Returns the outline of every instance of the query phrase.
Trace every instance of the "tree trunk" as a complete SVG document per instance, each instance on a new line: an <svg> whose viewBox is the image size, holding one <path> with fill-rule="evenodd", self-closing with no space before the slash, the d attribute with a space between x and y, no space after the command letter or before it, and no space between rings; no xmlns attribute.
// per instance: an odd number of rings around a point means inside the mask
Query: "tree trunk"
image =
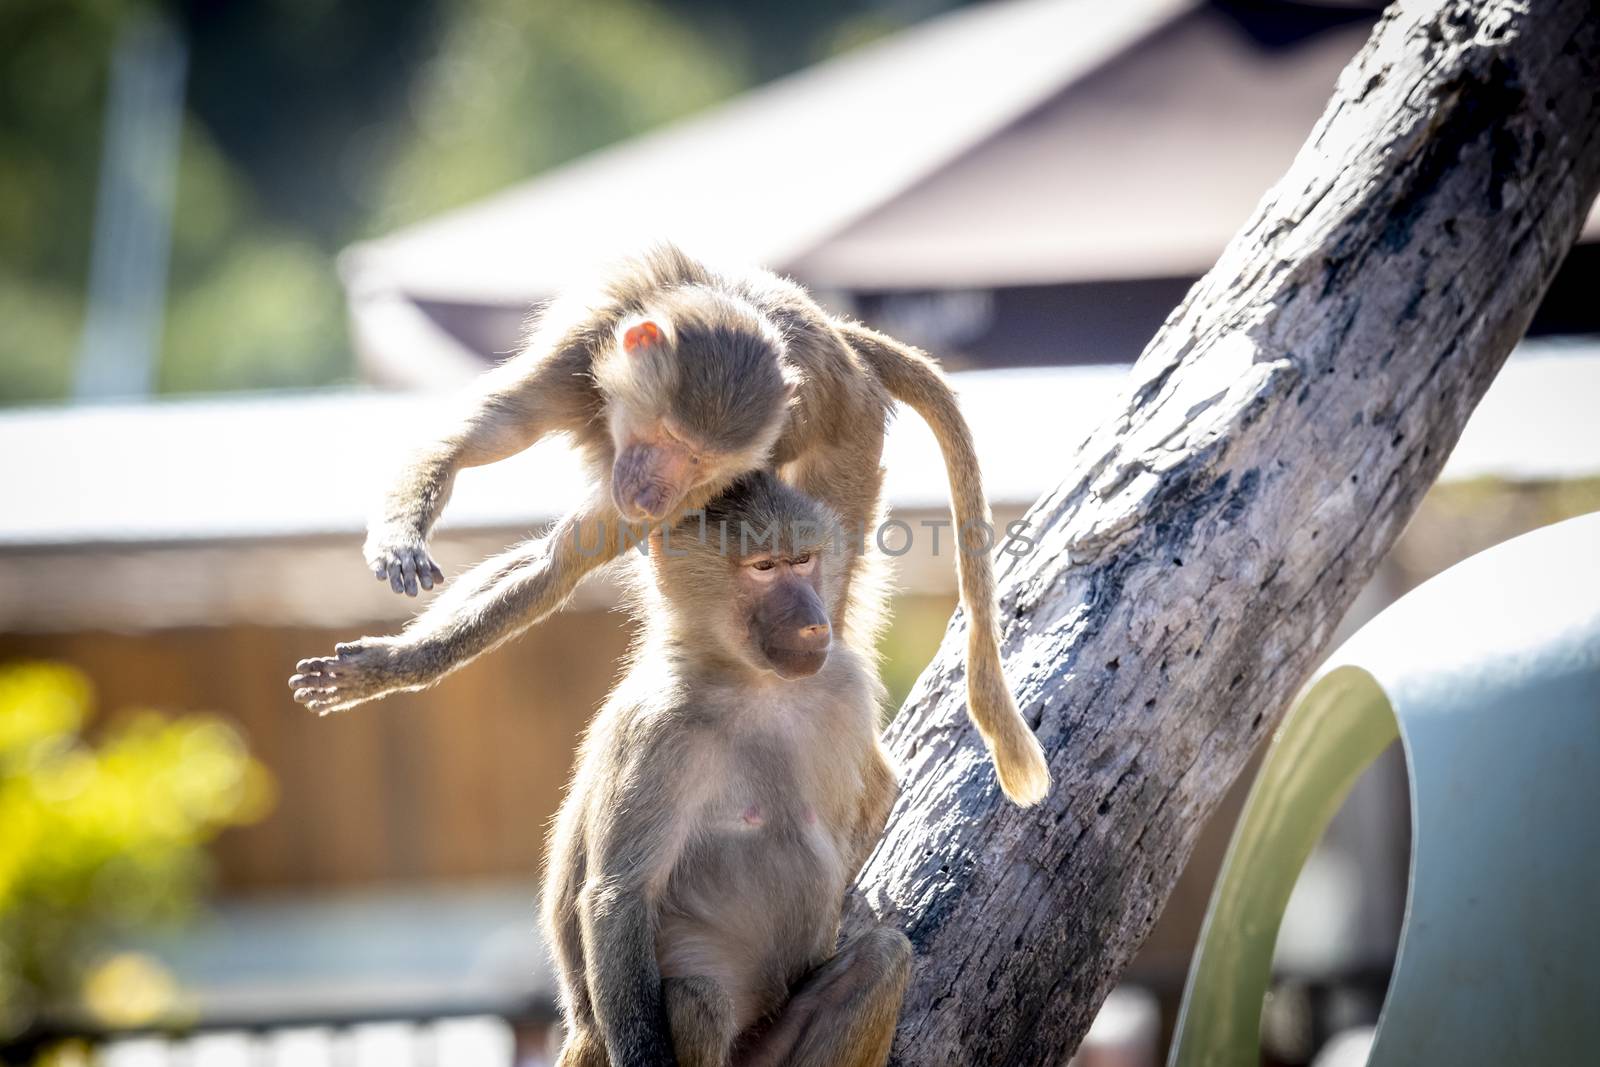
<svg viewBox="0 0 1600 1067"><path fill-rule="evenodd" d="M1154 923L1214 806L1319 660L1333 630L1436 476L1468 416L1528 322L1600 186L1600 15L1592 0L1438 0L1392 7L1340 80L1333 101L1288 172L1142 355L1118 411L1083 444L1069 478L1029 514L1036 549L1001 566L1008 677L1050 756L1056 785L1043 805L1023 811L1004 802L965 712L960 617L889 733L904 793L851 901L906 929L917 955L893 1057L901 1065L1061 1064L1076 1047L1098 1007Z"/></svg>

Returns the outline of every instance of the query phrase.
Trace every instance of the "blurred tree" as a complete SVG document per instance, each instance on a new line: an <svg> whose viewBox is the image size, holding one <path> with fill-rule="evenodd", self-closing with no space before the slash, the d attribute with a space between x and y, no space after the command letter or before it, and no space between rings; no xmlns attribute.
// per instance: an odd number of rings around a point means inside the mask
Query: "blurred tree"
<svg viewBox="0 0 1600 1067"><path fill-rule="evenodd" d="M270 221L297 230L326 249L335 249L359 228L371 205L370 186L385 160L373 155L381 131L407 110L419 66L468 7L446 0L307 0L243 3L226 0L166 0L192 46L188 101L193 114L212 139L215 153L231 161Z"/></svg>
<svg viewBox="0 0 1600 1067"><path fill-rule="evenodd" d="M344 304L330 249L311 229L270 219L247 176L219 151L207 128L192 120L186 130L179 170L167 317L158 380L162 392L308 386L348 379L353 371L343 331Z"/></svg>
<svg viewBox="0 0 1600 1067"><path fill-rule="evenodd" d="M171 1007L171 984L158 966L140 956L106 951L116 932L182 916L190 906L206 874L202 845L225 827L261 818L271 804L271 783L264 768L248 755L239 736L222 721L201 714L169 719L148 711L129 714L112 723L93 746L81 736L92 707L90 685L80 673L60 665L30 664L0 667L0 847L0 1042L19 1033L42 1004L79 999L107 1022L134 1026Z"/></svg>
<svg viewBox="0 0 1600 1067"><path fill-rule="evenodd" d="M746 82L744 56L687 20L648 0L464 0L420 69L409 111L353 148L352 167L368 169L360 181L376 193L368 226L381 230L415 220L491 192L555 164L692 111L732 94ZM393 164L380 172L384 142L398 146Z"/></svg>
<svg viewBox="0 0 1600 1067"><path fill-rule="evenodd" d="M50 400L64 396L79 341L99 163L108 61L120 25L137 6L134 0L19 0L0 6L0 33L9 59L0 81L0 311L9 327L0 336L1 402ZM182 143L167 326L160 375L162 389L181 390L315 384L348 375L349 361L341 335L342 301L327 248L265 215L253 187L236 165L216 151L207 128L191 121Z"/></svg>
<svg viewBox="0 0 1600 1067"><path fill-rule="evenodd" d="M0 400L34 399L64 395L79 327L81 291L86 273L100 132L97 124L107 56L116 32L119 5L60 2L53 0L15 0L0 6L0 40L7 59L0 71L0 314L8 327L0 333L0 363L8 372L0 378Z"/></svg>
<svg viewBox="0 0 1600 1067"><path fill-rule="evenodd" d="M823 0L814 4L718 0L394 0L236 3L224 0L9 0L0 6L0 43L8 59L0 78L0 311L8 327L0 336L0 405L64 397L81 327L109 57L124 20L141 9L158 9L179 26L190 46L186 125L181 148L168 308L158 379L163 391L309 386L347 380L353 372L332 256L347 242L460 204L562 161L675 118L762 81L952 5L952 0Z"/></svg>
<svg viewBox="0 0 1600 1067"><path fill-rule="evenodd" d="M906 26L961 5L967 0L810 0L806 3L794 3L789 0L678 0L673 6L689 15L697 25L715 25L720 40L736 42L749 57L754 81L765 81L887 35Z"/></svg>

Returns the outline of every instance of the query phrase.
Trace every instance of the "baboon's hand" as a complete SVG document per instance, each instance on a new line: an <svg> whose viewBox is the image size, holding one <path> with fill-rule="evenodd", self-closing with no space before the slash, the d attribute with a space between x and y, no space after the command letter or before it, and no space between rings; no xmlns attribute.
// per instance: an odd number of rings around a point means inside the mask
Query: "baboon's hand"
<svg viewBox="0 0 1600 1067"><path fill-rule="evenodd" d="M370 532L363 550L366 562L378 580L387 580L394 592L416 597L419 589L431 590L436 583L443 584L444 576L428 552L425 538L415 531L381 525Z"/></svg>
<svg viewBox="0 0 1600 1067"><path fill-rule="evenodd" d="M307 658L298 662L295 673L288 681L295 700L321 715L344 710L391 693L419 687L404 668L402 653L385 638L363 638L356 641L335 645L335 656Z"/></svg>

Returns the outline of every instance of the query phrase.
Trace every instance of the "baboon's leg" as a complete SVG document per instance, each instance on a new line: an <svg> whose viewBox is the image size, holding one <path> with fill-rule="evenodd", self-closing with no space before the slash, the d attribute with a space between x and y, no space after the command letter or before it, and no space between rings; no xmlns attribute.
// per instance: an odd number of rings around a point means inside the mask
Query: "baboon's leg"
<svg viewBox="0 0 1600 1067"><path fill-rule="evenodd" d="M732 1001L725 990L713 979L705 977L678 977L663 979L663 993L672 1034L672 1041L679 1067L726 1067L736 1034Z"/></svg>
<svg viewBox="0 0 1600 1067"><path fill-rule="evenodd" d="M887 1061L910 970L912 951L908 939L897 929L878 926L857 936L803 981L771 1026L740 1061L740 1067L881 1067Z"/></svg>
<svg viewBox="0 0 1600 1067"><path fill-rule="evenodd" d="M574 1027L568 1030L556 1063L556 1067L609 1067L609 1061L603 1041L597 1031L589 1027Z"/></svg>
<svg viewBox="0 0 1600 1067"><path fill-rule="evenodd" d="M552 614L566 602L584 576L620 555L626 540L610 503L598 498L563 519L546 537L513 547L470 570L395 636L363 638L337 645L333 656L301 660L290 682L296 700L318 713L343 710L392 693L424 688Z"/></svg>

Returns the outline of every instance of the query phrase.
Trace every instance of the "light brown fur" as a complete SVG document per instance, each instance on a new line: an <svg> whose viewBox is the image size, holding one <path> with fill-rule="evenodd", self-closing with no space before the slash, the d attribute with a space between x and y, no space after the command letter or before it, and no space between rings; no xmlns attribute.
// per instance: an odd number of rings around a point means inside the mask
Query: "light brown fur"
<svg viewBox="0 0 1600 1067"><path fill-rule="evenodd" d="M844 894L881 832L898 787L876 735L876 708L883 693L867 658L849 639L835 640L813 674L784 678L765 665L760 649L761 596L780 595L745 579L750 560L687 536L674 539L685 555L669 555L658 538L641 579L644 628L630 669L591 726L551 840L544 893L544 924L560 981L568 1037L559 1063L567 1067L764 1064L798 1067L878 1067L886 1060L910 965L910 945L900 932L881 927L859 934L835 952ZM821 510L763 472L740 482L709 514L764 529L770 519L808 521ZM825 543L784 532L770 555L786 561L822 556L812 579L820 619L836 606L845 578Z"/></svg>
<svg viewBox="0 0 1600 1067"><path fill-rule="evenodd" d="M799 286L764 271L722 275L667 246L624 267L592 293L562 298L545 311L523 352L490 373L445 434L410 458L371 525L365 553L377 576L410 595L443 579L425 546L458 469L506 458L552 432L568 434L587 461L597 492L544 538L523 543L465 573L398 635L340 644L332 656L302 660L290 684L297 700L320 712L342 710L389 693L422 688L560 608L586 574L624 552L618 499L643 501L644 514L664 500L663 519L697 508L745 472L766 468L835 511L847 531L870 531L880 512L882 442L893 397L929 421L946 459L957 531L990 521L970 433L945 379L927 355L856 323L830 317ZM969 632L968 706L994 757L1002 789L1019 804L1037 803L1051 780L1041 748L1015 706L1001 669L994 579L988 552L969 543L956 555ZM844 592L836 606L835 628L872 635L882 618L881 598L859 543L841 545ZM660 342L623 351L628 327L641 322L660 323ZM688 448L668 428L688 425L695 439Z"/></svg>

